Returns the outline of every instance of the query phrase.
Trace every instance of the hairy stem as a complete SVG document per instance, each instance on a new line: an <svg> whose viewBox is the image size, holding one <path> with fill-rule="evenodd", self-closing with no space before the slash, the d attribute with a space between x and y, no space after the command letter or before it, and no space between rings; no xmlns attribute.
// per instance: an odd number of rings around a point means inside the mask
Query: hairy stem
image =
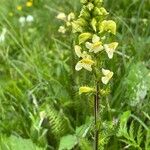
<svg viewBox="0 0 150 150"><path fill-rule="evenodd" d="M95 147L94 145L95 148L93 149L98 150L98 146L99 136L99 131L97 123L98 123L98 119L99 115L98 116L99 112L99 91L98 82L96 82L96 94L94 96L94 110L95 124L95 140L94 138L95 142Z"/></svg>

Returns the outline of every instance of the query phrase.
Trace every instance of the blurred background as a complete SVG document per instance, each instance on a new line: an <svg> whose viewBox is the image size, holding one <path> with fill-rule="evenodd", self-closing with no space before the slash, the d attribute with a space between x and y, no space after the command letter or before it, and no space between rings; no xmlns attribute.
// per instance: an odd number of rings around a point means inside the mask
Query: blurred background
<svg viewBox="0 0 150 150"><path fill-rule="evenodd" d="M33 0L29 1L23 0L1 0L0 3L0 150L33 150L37 149L64 150L69 150L73 149L80 150L88 150L92 149L92 133L93 107L93 101L91 96L82 96L78 95L78 90L79 86L89 83L91 77L87 75L83 70L80 74L74 70L77 59L74 54L73 43L74 36L68 30L64 35L58 32L59 27L64 23L55 17L61 12L68 14L73 11L77 17L81 7L79 0ZM117 35L116 40L119 42L118 53L108 66L115 72L113 83L110 88L111 93L107 101L102 101L102 107L101 114L104 121L102 127L101 137L104 137L104 141L100 141L101 149L111 150L130 149L140 149L138 145L143 149L150 150L150 56L150 0L104 0L104 6L110 13L109 17L117 22ZM132 140L131 135L126 128L122 133L118 120L121 119L128 124L129 130L132 128L133 134L135 141ZM137 131L141 132L141 143L138 143L137 139L134 135ZM127 147L125 143L129 142L132 146ZM114 126L112 120L117 121ZM122 137L126 142L121 142ZM149 145L145 148L145 144ZM131 117L126 117L130 114ZM147 139L147 144L144 143Z"/></svg>

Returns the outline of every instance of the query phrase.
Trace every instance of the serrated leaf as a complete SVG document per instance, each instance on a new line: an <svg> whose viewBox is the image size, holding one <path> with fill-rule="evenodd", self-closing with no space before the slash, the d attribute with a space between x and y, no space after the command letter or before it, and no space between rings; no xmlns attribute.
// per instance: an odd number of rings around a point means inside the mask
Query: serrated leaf
<svg viewBox="0 0 150 150"><path fill-rule="evenodd" d="M0 146L1 150L44 150L44 148L40 148L35 145L30 139L23 139L23 138L12 135L9 137L2 137L0 141Z"/></svg>
<svg viewBox="0 0 150 150"><path fill-rule="evenodd" d="M60 141L59 150L69 150L73 149L76 144L78 143L77 138L75 135L69 135L62 137Z"/></svg>

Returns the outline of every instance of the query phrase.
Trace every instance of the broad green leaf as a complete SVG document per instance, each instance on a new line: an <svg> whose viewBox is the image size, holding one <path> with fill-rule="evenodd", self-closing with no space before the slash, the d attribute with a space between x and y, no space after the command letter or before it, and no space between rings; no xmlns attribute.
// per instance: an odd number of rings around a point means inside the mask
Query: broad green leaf
<svg viewBox="0 0 150 150"><path fill-rule="evenodd" d="M75 135L69 135L62 137L60 141L59 150L69 150L73 149L76 144L78 143L77 138Z"/></svg>
<svg viewBox="0 0 150 150"><path fill-rule="evenodd" d="M44 148L40 148L35 145L30 139L23 139L23 138L12 135L11 136L7 138L8 137L1 137L0 142L0 149L3 150L44 150Z"/></svg>

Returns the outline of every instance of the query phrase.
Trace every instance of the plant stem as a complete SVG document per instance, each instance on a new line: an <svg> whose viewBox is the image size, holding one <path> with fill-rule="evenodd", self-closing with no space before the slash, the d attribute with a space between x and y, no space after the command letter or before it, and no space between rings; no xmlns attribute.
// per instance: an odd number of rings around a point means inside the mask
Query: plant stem
<svg viewBox="0 0 150 150"><path fill-rule="evenodd" d="M99 112L99 91L98 82L96 82L96 94L94 96L94 110L95 124L95 140L94 138L95 142L94 148L95 146L95 148L93 149L98 150L98 146L99 136L99 132L98 125L97 125L99 114L98 116Z"/></svg>

